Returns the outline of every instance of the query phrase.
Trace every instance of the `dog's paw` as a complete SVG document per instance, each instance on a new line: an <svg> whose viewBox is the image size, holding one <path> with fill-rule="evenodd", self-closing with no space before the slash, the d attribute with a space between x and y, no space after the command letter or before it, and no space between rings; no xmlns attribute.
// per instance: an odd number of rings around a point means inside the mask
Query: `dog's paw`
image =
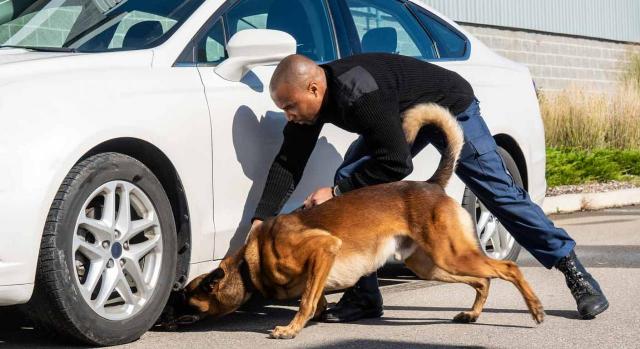
<svg viewBox="0 0 640 349"><path fill-rule="evenodd" d="M279 339L291 339L295 338L298 332L288 326L277 326L271 331L270 332L270 338Z"/></svg>
<svg viewBox="0 0 640 349"><path fill-rule="evenodd" d="M190 325L195 323L201 319L201 316L197 315L183 315L174 321L175 324L180 325Z"/></svg>
<svg viewBox="0 0 640 349"><path fill-rule="evenodd" d="M534 320L537 324L541 324L544 320L545 314L544 310L541 304L536 304L538 305L532 308L531 309L531 313Z"/></svg>
<svg viewBox="0 0 640 349"><path fill-rule="evenodd" d="M476 322L478 315L470 311L465 311L467 312L462 312L456 315L453 319L454 322L461 323L469 323Z"/></svg>

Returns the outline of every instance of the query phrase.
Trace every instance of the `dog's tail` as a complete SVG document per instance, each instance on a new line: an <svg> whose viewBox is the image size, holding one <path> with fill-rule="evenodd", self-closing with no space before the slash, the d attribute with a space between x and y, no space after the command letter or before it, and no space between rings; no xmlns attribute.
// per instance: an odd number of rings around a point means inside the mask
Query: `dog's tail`
<svg viewBox="0 0 640 349"><path fill-rule="evenodd" d="M444 188L447 184L453 174L461 150L464 142L462 131L455 118L447 109L433 103L420 104L413 107L404 112L403 119L403 127L407 142L411 144L414 142L418 132L424 125L431 125L437 127L443 132L447 146L444 150L437 170L427 182L435 183Z"/></svg>

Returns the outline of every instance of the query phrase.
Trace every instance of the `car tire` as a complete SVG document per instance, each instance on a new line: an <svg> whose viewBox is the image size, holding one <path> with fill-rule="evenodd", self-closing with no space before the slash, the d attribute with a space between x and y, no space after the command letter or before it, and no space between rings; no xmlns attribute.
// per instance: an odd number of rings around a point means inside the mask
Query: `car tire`
<svg viewBox="0 0 640 349"><path fill-rule="evenodd" d="M506 229L487 209L477 198L475 194L466 186L463 198L462 205L469 213L476 224L476 235L479 244L485 254L494 259L515 261L520 253L521 247ZM497 151L501 156L505 166L516 184L523 187L523 181L519 170L513 158L505 149L498 147ZM498 235L496 240L490 238L487 242L483 242L493 234Z"/></svg>
<svg viewBox="0 0 640 349"><path fill-rule="evenodd" d="M51 206L42 237L33 296L27 306L29 315L39 329L76 342L101 346L123 344L136 340L154 324L167 301L173 282L176 265L176 230L170 203L160 182L146 166L134 158L118 153L103 153L88 158L74 166L63 181ZM127 203L129 210L121 210Z"/></svg>

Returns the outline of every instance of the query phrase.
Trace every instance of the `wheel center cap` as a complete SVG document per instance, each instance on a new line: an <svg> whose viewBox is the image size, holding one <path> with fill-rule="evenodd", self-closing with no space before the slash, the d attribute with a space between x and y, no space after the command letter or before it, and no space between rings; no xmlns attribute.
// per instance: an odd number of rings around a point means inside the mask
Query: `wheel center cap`
<svg viewBox="0 0 640 349"><path fill-rule="evenodd" d="M111 251L113 258L119 258L122 254L122 247L121 243L117 242L116 242L112 244Z"/></svg>

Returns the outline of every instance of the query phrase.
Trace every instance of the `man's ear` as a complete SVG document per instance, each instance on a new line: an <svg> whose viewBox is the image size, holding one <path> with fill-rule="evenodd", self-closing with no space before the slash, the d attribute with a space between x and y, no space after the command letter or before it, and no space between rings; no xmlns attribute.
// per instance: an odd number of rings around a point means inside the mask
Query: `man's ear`
<svg viewBox="0 0 640 349"><path fill-rule="evenodd" d="M319 91L318 85L317 82L313 81L309 83L308 87L308 91L316 96L318 95Z"/></svg>

